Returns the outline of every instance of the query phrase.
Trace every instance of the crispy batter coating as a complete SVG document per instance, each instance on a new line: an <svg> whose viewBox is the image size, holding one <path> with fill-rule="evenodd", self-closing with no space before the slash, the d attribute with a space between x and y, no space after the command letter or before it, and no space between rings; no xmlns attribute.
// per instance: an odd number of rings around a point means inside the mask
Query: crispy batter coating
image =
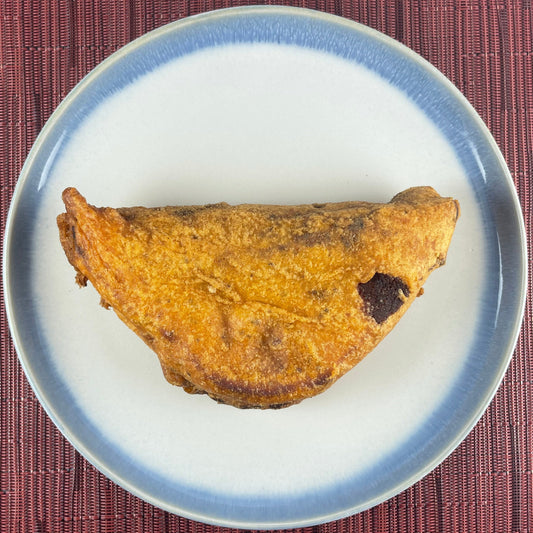
<svg viewBox="0 0 533 533"><path fill-rule="evenodd" d="M157 353L166 379L192 393L206 393L219 402L243 408L280 408L321 393L367 355L391 330L418 294L430 272L444 263L459 211L458 201L441 197L430 187L414 187L399 194L386 204L351 202L289 206L216 204L212 205L152 208L98 208L90 205L75 188L67 188L62 195L67 211L57 217L60 239L69 262L74 266L80 286L90 280L101 296L103 305L110 308Z"/></svg>

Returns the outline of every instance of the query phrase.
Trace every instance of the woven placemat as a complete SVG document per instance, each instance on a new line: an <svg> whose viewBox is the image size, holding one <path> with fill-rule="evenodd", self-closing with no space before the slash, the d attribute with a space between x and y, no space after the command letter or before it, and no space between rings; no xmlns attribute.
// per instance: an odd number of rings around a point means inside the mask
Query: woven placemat
<svg viewBox="0 0 533 533"><path fill-rule="evenodd" d="M338 0L306 1L280 3L325 11L364 23L400 41L422 55L452 80L478 111L499 144L512 174L524 212L529 249L532 243L533 103L533 30L531 1L425 0ZM51 113L79 80L105 58L136 37L173 20L213 9L255 3L242 1L208 0L197 1L83 0L32 1L0 0L0 126L1 230L3 238L9 204L21 167L36 137ZM533 531L533 406L532 311L530 298L514 358L494 401L468 437L447 460L414 486L381 505L352 517L315 527L307 530L373 532L501 532L524 533ZM37 401L21 369L9 335L2 293L1 319L0 422L0 532L75 532L171 532L223 530L177 517L149 505L115 485L82 458L53 425Z"/></svg>

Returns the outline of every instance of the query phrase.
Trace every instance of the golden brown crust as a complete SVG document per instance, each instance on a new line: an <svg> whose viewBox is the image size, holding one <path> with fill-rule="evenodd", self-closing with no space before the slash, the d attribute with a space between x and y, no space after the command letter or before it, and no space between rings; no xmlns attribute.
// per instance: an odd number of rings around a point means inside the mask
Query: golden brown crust
<svg viewBox="0 0 533 533"><path fill-rule="evenodd" d="M81 286L89 279L100 294L104 304L113 308L117 315L157 353L166 379L192 393L205 392L217 401L240 407L274 408L287 406L322 392L369 353L391 330L417 295L430 272L444 263L459 211L458 201L441 197L430 187L416 187L396 195L388 204L350 202L289 206L245 205L231 206L227 204L154 208L97 208L88 204L78 191L70 187L62 193L67 212L57 217L61 243Z"/></svg>

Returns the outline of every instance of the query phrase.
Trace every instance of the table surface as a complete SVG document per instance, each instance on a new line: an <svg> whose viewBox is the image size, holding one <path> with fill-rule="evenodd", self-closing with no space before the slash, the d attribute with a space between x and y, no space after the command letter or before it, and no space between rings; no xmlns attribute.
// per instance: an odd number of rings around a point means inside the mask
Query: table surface
<svg viewBox="0 0 533 533"><path fill-rule="evenodd" d="M459 88L489 127L507 162L523 208L528 244L531 249L532 226L533 120L533 7L530 0L412 0L305 0L269 2L321 10L361 22L402 42L436 66ZM154 0L78 1L0 0L0 217L2 240L11 197L25 158L46 120L79 80L105 58L136 37L169 22L209 10L259 2L215 0ZM462 444L442 464L415 485L386 502L358 515L310 528L318 531L391 532L533 532L533 409L532 308L528 297L524 322L512 362L490 407ZM173 532L222 530L164 512L126 492L97 471L65 440L38 403L18 362L9 333L2 292L1 321L0 406L0 531L5 532Z"/></svg>

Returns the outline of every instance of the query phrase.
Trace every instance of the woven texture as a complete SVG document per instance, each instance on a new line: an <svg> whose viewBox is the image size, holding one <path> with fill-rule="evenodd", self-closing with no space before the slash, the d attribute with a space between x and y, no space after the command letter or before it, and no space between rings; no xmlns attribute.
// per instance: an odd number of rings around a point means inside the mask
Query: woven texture
<svg viewBox="0 0 533 533"><path fill-rule="evenodd" d="M530 0L412 0L305 0L285 3L325 11L364 23L399 40L430 61L457 85L486 123L500 147L512 173L525 217L528 245L532 249L533 97L533 8ZM0 0L0 128L1 230L3 239L8 207L21 167L36 137L51 113L79 80L105 58L136 37L171 21L212 9L248 4L244 1L208 0L180 1L92 0ZM468 437L447 460L414 486L381 505L359 515L309 529L325 532L502 532L523 533L533 531L533 400L532 311L530 298L514 358L494 401ZM176 532L221 530L166 513L125 492L88 464L65 440L41 408L25 378L10 339L2 293L0 392L0 532L75 532Z"/></svg>

